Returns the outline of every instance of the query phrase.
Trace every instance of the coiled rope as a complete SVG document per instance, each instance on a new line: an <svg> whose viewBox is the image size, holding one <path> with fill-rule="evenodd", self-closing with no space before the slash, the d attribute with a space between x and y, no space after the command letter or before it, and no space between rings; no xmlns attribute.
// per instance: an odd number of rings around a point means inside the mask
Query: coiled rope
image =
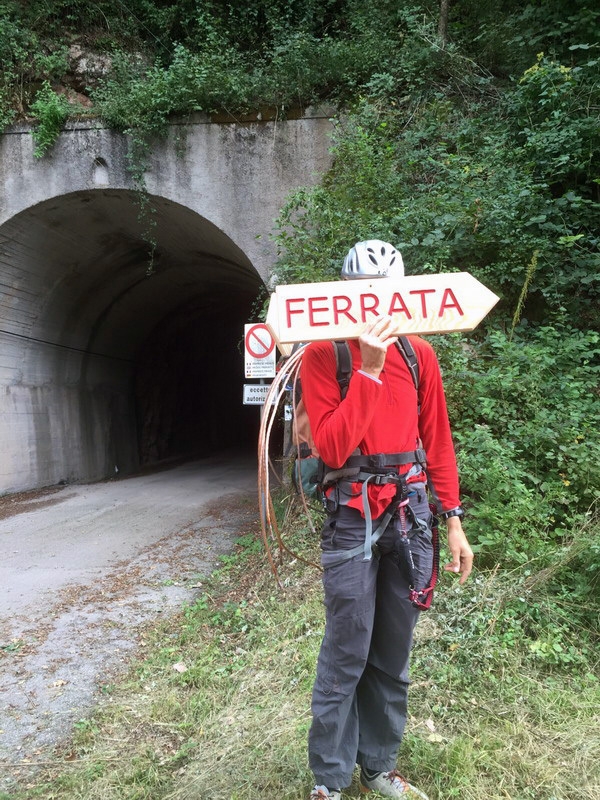
<svg viewBox="0 0 600 800"><path fill-rule="evenodd" d="M274 543L279 551L278 561L281 565L284 551L302 562L320 569L318 565L303 558L288 548L283 539L276 517L271 495L270 474L270 439L273 426L279 415L290 386L292 387L292 407L296 408L296 389L299 378L304 344L283 361L280 368L272 382L265 398L259 431L258 444L258 493L261 528L261 535L269 563L279 587L283 588L279 575L273 550ZM315 532L301 482L299 480L299 492L304 509L312 531ZM298 457L300 445L296 444Z"/></svg>

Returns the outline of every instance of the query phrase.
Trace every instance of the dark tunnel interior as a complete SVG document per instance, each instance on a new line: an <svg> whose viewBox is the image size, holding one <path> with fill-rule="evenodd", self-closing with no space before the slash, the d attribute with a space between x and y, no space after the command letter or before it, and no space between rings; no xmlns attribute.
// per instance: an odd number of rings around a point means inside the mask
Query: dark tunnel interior
<svg viewBox="0 0 600 800"><path fill-rule="evenodd" d="M204 458L224 449L255 450L260 419L258 408L241 404L244 363L243 340L243 322L248 320L255 297L248 294L231 295L212 293L209 297L198 298L171 313L157 325L137 352L134 380L140 462L142 466L173 459Z"/></svg>

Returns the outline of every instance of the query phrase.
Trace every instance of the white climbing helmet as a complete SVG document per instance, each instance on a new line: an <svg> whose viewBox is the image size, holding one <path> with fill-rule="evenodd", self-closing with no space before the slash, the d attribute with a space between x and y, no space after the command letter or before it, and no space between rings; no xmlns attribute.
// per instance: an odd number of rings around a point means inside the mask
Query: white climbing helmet
<svg viewBox="0 0 600 800"><path fill-rule="evenodd" d="M344 260L341 275L342 279L351 279L381 277L387 277L400 278L404 276L404 267L402 257L399 251L389 244L380 240L368 240L356 243L350 250Z"/></svg>

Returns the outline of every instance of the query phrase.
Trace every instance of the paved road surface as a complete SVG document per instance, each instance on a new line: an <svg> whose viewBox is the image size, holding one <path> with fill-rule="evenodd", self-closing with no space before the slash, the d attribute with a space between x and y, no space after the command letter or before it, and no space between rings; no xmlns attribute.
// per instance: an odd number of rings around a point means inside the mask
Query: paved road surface
<svg viewBox="0 0 600 800"><path fill-rule="evenodd" d="M218 564L219 556L228 551L236 537L256 525L256 470L254 460L225 455L150 474L97 484L64 486L54 492L41 492L24 504L13 501L7 512L7 497L2 501L0 519L0 790L9 790L24 763L43 758L44 750L58 744L68 735L74 723L88 713L99 690L125 669L140 641L138 627L146 621L176 610L202 592L202 579Z"/></svg>

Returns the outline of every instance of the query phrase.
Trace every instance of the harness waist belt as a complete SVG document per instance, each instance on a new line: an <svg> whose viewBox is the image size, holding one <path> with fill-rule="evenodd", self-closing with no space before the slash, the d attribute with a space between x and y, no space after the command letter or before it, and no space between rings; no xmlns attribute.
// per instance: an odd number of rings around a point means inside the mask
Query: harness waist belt
<svg viewBox="0 0 600 800"><path fill-rule="evenodd" d="M326 488L341 480L347 480L355 482L361 482L369 480L376 484L391 482L398 482L399 474L394 471L397 466L409 464L419 464L423 469L426 465L426 453L422 448L417 450L398 453L383 453L366 455L360 454L350 456L342 468L338 469L329 469L321 460L321 485Z"/></svg>
<svg viewBox="0 0 600 800"><path fill-rule="evenodd" d="M399 484L405 481L406 477L396 472L384 472L386 473L373 472L366 470L363 471L359 470L356 474L350 477L350 482L363 482L368 480L371 485L381 485L390 483Z"/></svg>
<svg viewBox="0 0 600 800"><path fill-rule="evenodd" d="M409 451L400 453L382 453L367 455L362 454L350 456L345 463L345 467L358 467L376 469L384 469L406 464L413 463L426 464L426 455L425 450L419 448L413 451Z"/></svg>

